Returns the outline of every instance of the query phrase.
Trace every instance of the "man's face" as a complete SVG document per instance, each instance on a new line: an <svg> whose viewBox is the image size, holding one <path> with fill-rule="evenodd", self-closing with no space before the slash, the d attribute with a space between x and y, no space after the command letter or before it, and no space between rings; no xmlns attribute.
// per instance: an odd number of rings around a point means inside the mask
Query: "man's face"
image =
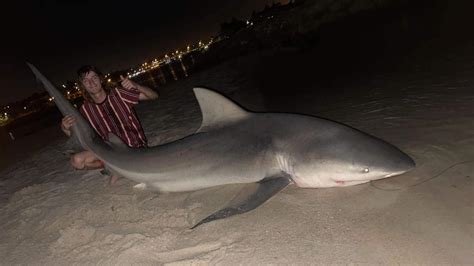
<svg viewBox="0 0 474 266"><path fill-rule="evenodd" d="M101 82L99 77L95 72L91 71L89 71L84 77L82 80L82 83L85 88L90 94L94 94L99 92L102 90L103 90Z"/></svg>

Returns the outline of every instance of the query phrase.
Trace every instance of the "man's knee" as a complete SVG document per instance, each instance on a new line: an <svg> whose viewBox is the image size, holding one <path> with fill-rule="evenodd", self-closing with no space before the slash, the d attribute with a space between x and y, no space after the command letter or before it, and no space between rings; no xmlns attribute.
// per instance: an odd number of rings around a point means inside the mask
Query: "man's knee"
<svg viewBox="0 0 474 266"><path fill-rule="evenodd" d="M84 156L81 156L81 154L75 154L71 156L70 161L72 166L76 169L80 170L84 169L85 165L85 160Z"/></svg>

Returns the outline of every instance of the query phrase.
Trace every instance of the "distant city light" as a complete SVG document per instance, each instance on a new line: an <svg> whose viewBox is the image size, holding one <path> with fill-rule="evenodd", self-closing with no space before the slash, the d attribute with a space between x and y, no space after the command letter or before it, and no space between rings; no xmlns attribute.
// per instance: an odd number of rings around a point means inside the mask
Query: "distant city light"
<svg viewBox="0 0 474 266"><path fill-rule="evenodd" d="M142 64L137 64L132 68L124 69L122 75L128 78L132 78L154 69L160 69L161 75L164 75L160 67L167 64L170 65L171 73L174 79L178 79L177 74L171 65L175 62L181 63L181 67L184 71L184 75L188 76L186 67L183 61L183 57L189 56L193 64L194 64L193 52L204 52L209 49L212 44L221 40L220 38L216 39L211 38L209 39L200 40L197 42L191 42L184 47L180 47L171 50L171 55L166 54L150 60L150 63L146 62L142 62ZM64 83L59 83L65 90L67 98L71 100L81 96L81 92L82 90L78 82L67 81ZM42 102L45 107L52 105L46 103L55 101L54 97L47 98L42 96L27 103L32 105L32 109L27 111L28 106L23 107L25 115L32 112L35 112L37 108L37 100ZM109 83L113 82L111 75L116 75L120 73L114 72L105 74L104 79ZM4 115L0 112L0 118L7 119L9 106L4 106L2 111L4 111ZM250 26L254 24L250 19L246 21L246 25ZM268 19L274 16L266 17ZM13 106L13 108L19 108L17 107ZM74 104L76 108L78 107Z"/></svg>

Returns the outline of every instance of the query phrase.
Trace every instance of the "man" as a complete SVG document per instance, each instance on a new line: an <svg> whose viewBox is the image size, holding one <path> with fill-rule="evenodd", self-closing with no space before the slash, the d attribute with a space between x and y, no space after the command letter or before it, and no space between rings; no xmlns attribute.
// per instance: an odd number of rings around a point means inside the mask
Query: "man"
<svg viewBox="0 0 474 266"><path fill-rule="evenodd" d="M142 127L135 113L133 106L140 101L147 100L153 100L158 98L158 94L149 88L138 84L120 75L121 81L121 87L111 88L107 87L104 81L104 77L96 67L87 65L82 67L77 71L79 79L78 83L83 93L84 99L84 104L80 107L80 111L103 140L107 140L110 132L115 134L125 143L130 147L135 148L147 147L147 141ZM104 167L104 163L100 160L90 151L82 151L71 156L71 163L74 168L80 170L99 169ZM61 129L67 136L71 136L71 128L75 121L73 115L67 115L62 120ZM110 178L110 184L114 184L117 180L118 176L112 175Z"/></svg>

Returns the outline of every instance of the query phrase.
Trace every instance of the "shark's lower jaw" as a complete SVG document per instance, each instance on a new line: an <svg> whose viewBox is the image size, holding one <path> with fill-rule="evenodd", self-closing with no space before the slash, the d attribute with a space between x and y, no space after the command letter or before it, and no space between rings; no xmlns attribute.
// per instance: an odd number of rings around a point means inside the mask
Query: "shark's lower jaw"
<svg viewBox="0 0 474 266"><path fill-rule="evenodd" d="M386 178L395 176L403 174L409 171L398 171L400 172L396 172L385 175L383 178Z"/></svg>
<svg viewBox="0 0 474 266"><path fill-rule="evenodd" d="M362 180L346 181L338 180L336 181L335 182L336 186L340 187L349 186L357 185L365 183L370 182L370 180Z"/></svg>

